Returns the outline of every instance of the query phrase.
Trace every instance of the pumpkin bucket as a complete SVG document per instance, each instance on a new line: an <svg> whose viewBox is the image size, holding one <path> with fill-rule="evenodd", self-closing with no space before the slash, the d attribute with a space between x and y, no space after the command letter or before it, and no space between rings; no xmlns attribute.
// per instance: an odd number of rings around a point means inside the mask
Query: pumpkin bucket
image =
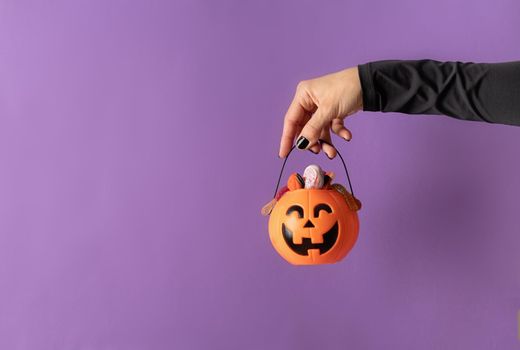
<svg viewBox="0 0 520 350"><path fill-rule="evenodd" d="M349 175L343 157L337 152L343 164L349 185L350 193L340 184L327 184L321 188L296 188L291 185L291 178L283 194L277 191L287 159L296 146L293 146L283 163L275 192L275 198L271 201L272 209L263 215L270 215L268 227L270 240L276 251L288 262L295 265L314 265L335 263L343 259L353 247L358 237L359 223L357 212L361 207L361 202L354 197Z"/></svg>

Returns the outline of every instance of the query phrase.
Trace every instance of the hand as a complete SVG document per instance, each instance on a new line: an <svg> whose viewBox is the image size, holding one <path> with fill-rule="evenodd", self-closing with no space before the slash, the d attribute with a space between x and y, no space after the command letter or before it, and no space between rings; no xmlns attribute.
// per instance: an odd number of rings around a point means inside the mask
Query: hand
<svg viewBox="0 0 520 350"><path fill-rule="evenodd" d="M352 138L352 134L343 124L344 118L357 112L363 108L362 90L357 67L352 67L341 71L314 79L303 81L298 84L294 98L288 109L284 119L284 124L279 153L280 158L286 157L292 146L296 135L298 134L297 147L301 149L308 149L317 154L322 149L330 159L334 158L337 154L332 142L330 130L347 141ZM320 139L327 143L319 143Z"/></svg>

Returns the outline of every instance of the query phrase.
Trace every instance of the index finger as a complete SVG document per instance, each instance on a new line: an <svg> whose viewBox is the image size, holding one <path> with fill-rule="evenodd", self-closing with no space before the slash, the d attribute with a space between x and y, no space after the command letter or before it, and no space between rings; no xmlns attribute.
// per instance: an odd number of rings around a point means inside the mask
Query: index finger
<svg viewBox="0 0 520 350"><path fill-rule="evenodd" d="M284 118L284 124L281 139L279 152L279 156L283 158L287 155L291 148L293 143L299 127L304 120L306 114L306 110L300 104L297 97L295 96L288 109Z"/></svg>

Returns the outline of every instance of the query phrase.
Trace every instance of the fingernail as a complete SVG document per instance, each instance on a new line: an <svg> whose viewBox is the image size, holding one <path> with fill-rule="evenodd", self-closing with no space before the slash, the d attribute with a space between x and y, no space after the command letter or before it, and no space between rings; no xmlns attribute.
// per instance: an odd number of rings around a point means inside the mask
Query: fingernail
<svg viewBox="0 0 520 350"><path fill-rule="evenodd" d="M303 136L300 136L298 139L296 144L299 149L304 149L308 146L309 142L310 141Z"/></svg>

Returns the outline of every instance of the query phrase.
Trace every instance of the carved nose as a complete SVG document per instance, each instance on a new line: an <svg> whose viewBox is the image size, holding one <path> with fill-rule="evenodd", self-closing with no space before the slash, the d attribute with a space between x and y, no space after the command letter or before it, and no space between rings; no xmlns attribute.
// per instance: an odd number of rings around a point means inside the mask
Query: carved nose
<svg viewBox="0 0 520 350"><path fill-rule="evenodd" d="M305 223L303 227L306 228L313 228L315 227L311 221L309 220L308 219L306 223Z"/></svg>

